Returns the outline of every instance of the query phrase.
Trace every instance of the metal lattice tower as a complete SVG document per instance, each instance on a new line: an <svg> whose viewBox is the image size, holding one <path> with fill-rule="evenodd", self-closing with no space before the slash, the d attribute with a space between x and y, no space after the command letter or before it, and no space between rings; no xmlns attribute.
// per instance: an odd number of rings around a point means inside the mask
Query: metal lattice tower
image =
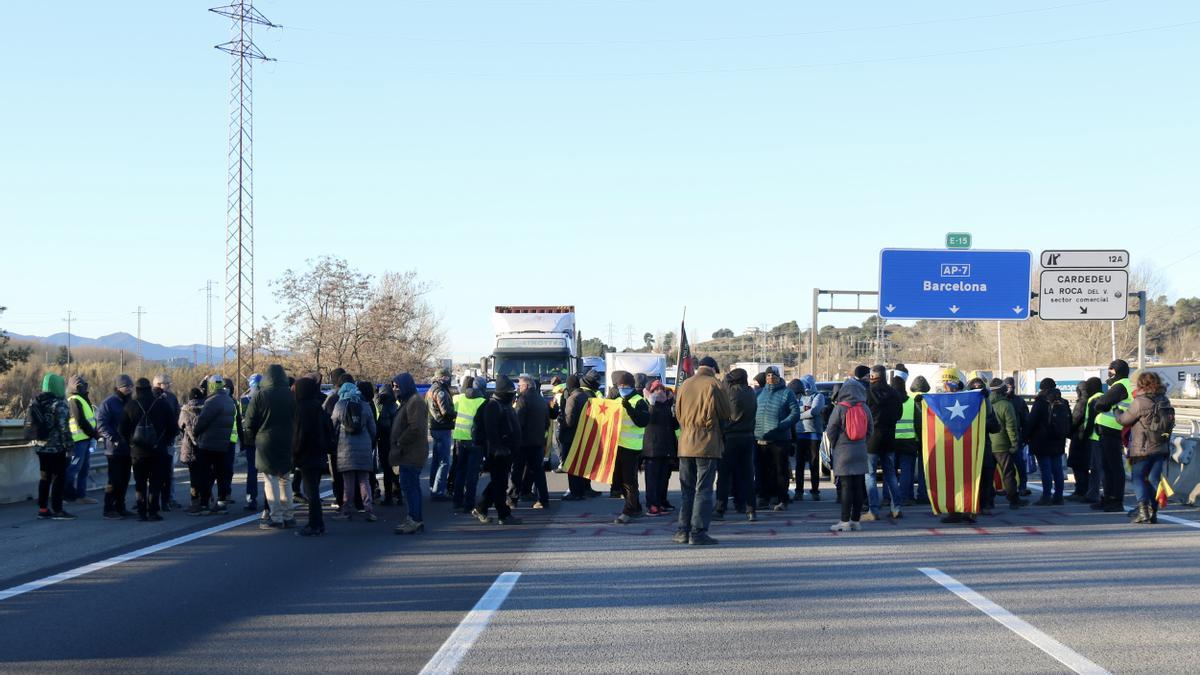
<svg viewBox="0 0 1200 675"><path fill-rule="evenodd" d="M232 60L228 162L229 167L226 241L225 336L223 361L226 367L233 360L236 370L234 376L240 389L254 369L253 333L254 329L253 163L252 143L253 137L253 61L272 61L253 42L253 26L279 27L253 8L252 0L240 0L227 5L209 10L232 20L232 40L214 47L231 55Z"/></svg>

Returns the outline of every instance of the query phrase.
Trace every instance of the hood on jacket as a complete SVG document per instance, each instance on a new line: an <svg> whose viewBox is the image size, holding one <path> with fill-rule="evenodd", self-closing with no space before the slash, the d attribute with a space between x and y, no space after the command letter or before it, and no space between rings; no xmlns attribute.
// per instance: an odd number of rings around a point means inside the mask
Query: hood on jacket
<svg viewBox="0 0 1200 675"><path fill-rule="evenodd" d="M1109 364L1109 369L1114 371L1115 375L1109 379L1109 384L1121 379L1128 378L1130 374L1130 365L1124 360L1120 359L1116 359Z"/></svg>
<svg viewBox="0 0 1200 675"><path fill-rule="evenodd" d="M797 398L804 396L806 392L803 382L799 379L793 379L787 383L787 386Z"/></svg>
<svg viewBox="0 0 1200 675"><path fill-rule="evenodd" d="M298 378L295 382L294 387L296 399L298 401L317 400L320 393L320 386L315 378L306 376Z"/></svg>
<svg viewBox="0 0 1200 675"><path fill-rule="evenodd" d="M65 383L62 377L55 373L46 373L43 378L42 385L42 392L49 393L58 398L66 398Z"/></svg>
<svg viewBox="0 0 1200 675"><path fill-rule="evenodd" d="M338 401L361 401L361 394L358 387L355 383L343 383L338 390Z"/></svg>
<svg viewBox="0 0 1200 675"><path fill-rule="evenodd" d="M214 374L207 378L206 391L209 396L216 394L224 388L224 379L219 375Z"/></svg>
<svg viewBox="0 0 1200 675"><path fill-rule="evenodd" d="M766 386L766 373L759 373L753 378L758 388L762 388Z"/></svg>
<svg viewBox="0 0 1200 675"><path fill-rule="evenodd" d="M282 365L278 364L272 364L267 367L266 375L260 378L258 383L252 385L253 389L262 388L279 388L284 389L288 387L288 379L285 371Z"/></svg>
<svg viewBox="0 0 1200 675"><path fill-rule="evenodd" d="M565 386L565 390L569 393L580 387L580 378L576 375L572 374L567 377Z"/></svg>
<svg viewBox="0 0 1200 675"><path fill-rule="evenodd" d="M359 390L361 399L369 402L374 400L375 396L375 386L369 381L364 380L356 383L356 385Z"/></svg>
<svg viewBox="0 0 1200 675"><path fill-rule="evenodd" d="M589 369L580 379L579 382L580 386L594 390L598 390L601 379L599 373L593 369ZM497 391L499 388L499 381L497 381Z"/></svg>
<svg viewBox="0 0 1200 675"><path fill-rule="evenodd" d="M410 373L404 372L394 377L392 381L396 388L397 400L401 402L405 401L417 392L415 381Z"/></svg>
<svg viewBox="0 0 1200 675"><path fill-rule="evenodd" d="M390 391L390 387L386 387L380 391L375 398L376 402L381 409L390 406L396 402L396 398L392 391Z"/></svg>
<svg viewBox="0 0 1200 675"><path fill-rule="evenodd" d="M905 387L905 380L901 377L897 376L893 376L890 385L897 394L902 404L907 401L909 397Z"/></svg>
<svg viewBox="0 0 1200 675"><path fill-rule="evenodd" d="M1085 391L1087 397L1091 397L1091 396L1101 392L1103 388L1103 383L1099 377L1092 377L1084 382Z"/></svg>
<svg viewBox="0 0 1200 675"><path fill-rule="evenodd" d="M640 390L645 389L647 385L649 379L647 375L643 373L637 373L634 377L635 380L634 385L635 389Z"/></svg>
<svg viewBox="0 0 1200 675"><path fill-rule="evenodd" d="M68 381L68 391L74 394L78 394L82 396L86 396L88 392L88 384L85 378L81 375L72 375Z"/></svg>
<svg viewBox="0 0 1200 675"><path fill-rule="evenodd" d="M836 398L837 402L858 403L862 403L866 401L866 391L864 386L860 380L852 377L845 380L842 384L837 393Z"/></svg>
<svg viewBox="0 0 1200 675"><path fill-rule="evenodd" d="M725 381L731 385L748 385L748 372L738 367L727 372L725 376Z"/></svg>
<svg viewBox="0 0 1200 675"><path fill-rule="evenodd" d="M473 399L480 398L482 395L479 390L474 387L465 388L461 393L465 398L469 399Z"/></svg>
<svg viewBox="0 0 1200 675"><path fill-rule="evenodd" d="M247 383L248 387L247 396L253 396L259 389L263 380L263 375L258 373L254 373L247 378Z"/></svg>
<svg viewBox="0 0 1200 675"><path fill-rule="evenodd" d="M910 391L917 393L928 393L931 389L930 384L924 376L919 375L914 378L910 387Z"/></svg>
<svg viewBox="0 0 1200 675"><path fill-rule="evenodd" d="M136 397L141 398L145 396L152 396L152 384L148 378L138 378L135 383L134 391Z"/></svg>
<svg viewBox="0 0 1200 675"><path fill-rule="evenodd" d="M816 389L816 382L815 377L811 374L805 374L800 379L804 387L805 393L815 393Z"/></svg>

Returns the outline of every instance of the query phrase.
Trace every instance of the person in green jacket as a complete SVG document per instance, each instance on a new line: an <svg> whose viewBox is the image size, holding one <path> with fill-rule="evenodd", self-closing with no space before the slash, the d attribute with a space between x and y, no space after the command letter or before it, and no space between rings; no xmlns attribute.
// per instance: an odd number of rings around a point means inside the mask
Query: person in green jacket
<svg viewBox="0 0 1200 675"><path fill-rule="evenodd" d="M989 387L990 394L988 402L999 428L997 432L989 434L992 453L1002 477L1005 492L1011 509L1017 509L1029 503L1021 499L1018 493L1017 471L1014 454L1020 450L1020 424L1017 412L1005 394L1005 383L998 378L992 378Z"/></svg>

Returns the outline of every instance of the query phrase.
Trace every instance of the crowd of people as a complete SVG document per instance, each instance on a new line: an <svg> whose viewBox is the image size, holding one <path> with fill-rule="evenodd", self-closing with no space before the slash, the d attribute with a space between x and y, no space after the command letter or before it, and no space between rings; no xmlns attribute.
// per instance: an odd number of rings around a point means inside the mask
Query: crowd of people
<svg viewBox="0 0 1200 675"><path fill-rule="evenodd" d="M115 520L131 517L126 500L132 474L137 520L162 520L164 511L181 510L192 516L223 515L231 509L235 459L245 457L245 511L259 512L261 529L296 528L298 507L307 506L301 537L325 533L325 508L334 520L377 520L375 504L403 507L396 534L424 532L424 501L444 502L484 523L518 524L514 511L525 501L535 510L550 506L546 470L562 471L590 399L604 397L620 402L623 412L609 496L623 499L615 524L675 514L677 544L713 545L710 524L733 511L754 522L761 510L787 511L794 502L822 500L821 484L834 483L841 512L833 531L856 532L864 521L902 518L907 507L928 503L920 442L925 411L922 400L933 389L924 376L909 379L905 367L859 366L852 376L823 392L811 375L786 382L775 367L753 377L737 367L722 376L716 361L708 357L674 390L646 375L617 371L605 395L597 371L551 380L547 397L533 376L499 377L493 389L466 376L454 393L449 371L436 371L423 394L412 373L402 373L379 386L335 368L325 395L317 374L291 378L279 364L249 379L245 396L234 398L230 381L209 375L180 402L165 374L149 379L118 375L108 396L93 408L86 379L48 374L26 417L26 433L39 457L38 519L69 520L63 502L96 503L86 495L88 455L101 438L108 465L102 517ZM962 382L954 369L944 372L939 390L987 389L986 442L979 509L944 515L943 522L969 522L994 513L997 488L989 478L996 473L1010 509L1028 506L1028 477L1034 466L1041 473L1041 506L1076 500L1110 512L1124 511L1125 463L1129 460L1135 498L1134 523L1157 523L1155 489L1164 467L1174 417L1161 380L1148 370L1131 383L1128 363L1118 360L1110 364L1107 390L1097 377L1080 384L1072 410L1052 379L1043 380L1031 407L1016 392L1012 378ZM590 480L569 473L566 502L601 497ZM187 507L174 499L176 460L189 470ZM681 490L678 508L667 500L671 474L677 471ZM1075 477L1075 493L1064 496L1065 461ZM332 479L332 499L326 504L319 489L324 474ZM420 477L428 463L427 488Z"/></svg>

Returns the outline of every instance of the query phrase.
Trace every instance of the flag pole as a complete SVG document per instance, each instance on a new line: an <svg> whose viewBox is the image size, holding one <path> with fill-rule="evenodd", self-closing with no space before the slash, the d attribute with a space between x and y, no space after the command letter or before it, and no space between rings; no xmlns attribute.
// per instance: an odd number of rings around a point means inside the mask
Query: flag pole
<svg viewBox="0 0 1200 675"><path fill-rule="evenodd" d="M676 380L678 383L678 369L681 364L681 355L683 332L685 330L686 316L686 305L683 308L683 316L681 320L681 330L679 335L677 338L677 353L676 365L677 367Z"/></svg>

